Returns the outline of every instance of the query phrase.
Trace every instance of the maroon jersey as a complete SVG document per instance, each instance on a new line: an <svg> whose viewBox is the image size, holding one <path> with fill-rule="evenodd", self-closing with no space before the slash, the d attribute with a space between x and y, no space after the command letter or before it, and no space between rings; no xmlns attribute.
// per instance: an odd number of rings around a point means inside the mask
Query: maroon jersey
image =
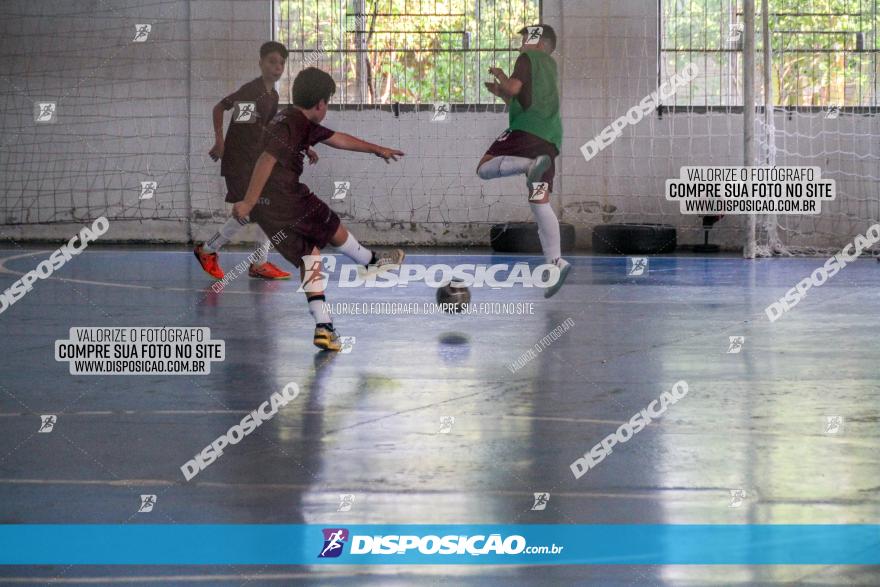
<svg viewBox="0 0 880 587"><path fill-rule="evenodd" d="M291 105L279 113L266 129L264 136L264 151L277 159L263 193L253 209L250 216L270 238L281 233L284 237L275 248L289 261L298 267L303 265L302 257L326 246L340 225L340 220L337 214L303 184L299 180L304 168L305 153L308 148L333 136L334 131L308 120L302 112Z"/></svg>
<svg viewBox="0 0 880 587"><path fill-rule="evenodd" d="M262 135L264 129L274 117L278 108L279 94L273 89L267 91L262 78L257 78L240 87L237 91L220 100L225 110L234 109L224 141L224 153L221 165L221 175L225 177L250 176L256 161L262 151Z"/></svg>
<svg viewBox="0 0 880 587"><path fill-rule="evenodd" d="M312 122L298 109L290 105L278 114L267 128L264 137L264 150L277 159L277 164L274 166L266 187L266 192L299 193L308 193L308 188L299 181L304 168L304 158L308 148L333 136L335 132L321 125Z"/></svg>

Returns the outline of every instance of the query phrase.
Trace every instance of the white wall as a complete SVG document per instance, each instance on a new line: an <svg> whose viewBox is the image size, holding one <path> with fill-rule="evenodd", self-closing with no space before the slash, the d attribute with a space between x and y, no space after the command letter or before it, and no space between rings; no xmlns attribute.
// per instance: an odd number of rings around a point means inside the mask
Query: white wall
<svg viewBox="0 0 880 587"><path fill-rule="evenodd" d="M185 240L185 222L142 220L186 215L189 189L186 158L188 137L188 3L183 0L165 1L144 7L140 1L65 0L7 0L0 19L0 100L2 104L2 144L0 158L0 235L17 239L66 237L76 230L70 225L19 224L71 222L76 226L103 214L116 219L111 233L115 238ZM35 125L32 106L36 100L57 101L57 124ZM159 192L154 200L139 201L141 180L159 179ZM136 24L153 23L152 42L132 44Z"/></svg>
<svg viewBox="0 0 880 587"><path fill-rule="evenodd" d="M0 26L0 99L3 103L0 154L0 237L22 239L68 237L83 220L106 213L113 221L109 239L183 241L206 238L227 213L219 167L206 156L213 139L209 110L220 98L257 74L258 46L270 36L270 0L162 0L147 4L134 0L6 0ZM545 21L558 31L565 140L559 160L554 204L562 220L576 225L581 246L588 246L591 227L604 222L667 222L680 228L679 242L693 243L701 238L697 217L684 217L662 197L664 179L676 176L681 165L742 164L742 115L706 114L651 116L632 128L595 159L585 162L579 147L656 88L657 4L652 0L545 0ZM464 243L487 244L490 222L530 218L521 178L483 182L473 174L477 160L506 124L506 113L454 113L449 123L431 123L429 113L403 112L398 120L385 111L331 111L327 126L405 150L404 162L388 166L373 157L318 148L323 160L303 177L317 194L328 197L334 180L352 181L352 196L333 206L365 242ZM779 114L776 125L783 131L779 163L820 165L839 180L840 199L819 219L798 220L796 231L813 244L841 244L878 217L877 188L880 123L877 116L834 119L801 115L790 121ZM53 98L59 101L59 122L48 127L33 124L33 101ZM713 241L739 247L743 218L728 217L719 224ZM159 190L153 200L138 200L140 180L159 180ZM137 23L152 23L154 28L148 43L130 43Z"/></svg>

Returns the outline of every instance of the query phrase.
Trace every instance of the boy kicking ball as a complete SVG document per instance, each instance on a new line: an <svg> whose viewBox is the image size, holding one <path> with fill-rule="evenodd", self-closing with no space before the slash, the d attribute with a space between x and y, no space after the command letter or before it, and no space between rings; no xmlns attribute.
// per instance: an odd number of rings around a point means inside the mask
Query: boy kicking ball
<svg viewBox="0 0 880 587"><path fill-rule="evenodd" d="M555 60L550 56L556 45L556 33L551 27L543 24L524 28L518 32L523 36L522 46L512 74L509 78L499 67L488 70L497 80L485 84L488 90L509 104L509 127L489 148L479 163L477 173L483 180L522 174L526 176L530 205L538 226L538 234L547 263L555 265L561 271L556 283L546 289L544 294L547 299L556 294L562 286L572 266L561 257L561 242L559 222L549 202L555 171L554 159L558 155L562 140L557 67Z"/></svg>
<svg viewBox="0 0 880 587"><path fill-rule="evenodd" d="M264 150L257 160L243 201L234 204L233 213L236 218L253 218L267 235L285 234L275 248L289 261L299 268L311 315L316 321L313 343L323 350L340 351L342 346L328 310L323 289L323 267L319 259L320 251L329 244L359 264L372 271L387 269L403 262L405 254L399 249L379 254L363 247L345 228L337 215L299 180L303 170L305 152L319 142L334 148L374 154L389 163L405 154L401 151L369 143L349 135L330 130L320 124L327 114L327 105L336 88L333 78L318 68L311 67L301 71L295 78L292 89L292 105L277 115L265 132Z"/></svg>
<svg viewBox="0 0 880 587"><path fill-rule="evenodd" d="M265 128L277 113L279 97L273 86L283 73L288 51L281 43L268 42L261 45L259 65L261 76L241 86L237 91L221 100L213 109L213 121L216 143L209 153L214 161L221 159L221 174L225 179L227 187L226 202L235 203L243 200L254 165L262 150L262 136ZM194 253L203 269L214 278L222 279L225 274L219 263L218 252L250 221L246 218L239 219L232 217L207 241L195 247ZM266 238L257 250L254 262L250 265L248 273L251 277L266 279L290 279L290 273L283 271L268 261L269 240ZM235 108L224 140L222 127L224 111ZM308 155L311 163L317 162L317 155L311 150Z"/></svg>

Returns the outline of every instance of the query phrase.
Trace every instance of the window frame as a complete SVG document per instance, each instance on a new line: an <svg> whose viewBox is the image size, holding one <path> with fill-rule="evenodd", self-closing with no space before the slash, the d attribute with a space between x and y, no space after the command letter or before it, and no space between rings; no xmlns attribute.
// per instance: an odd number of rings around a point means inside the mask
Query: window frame
<svg viewBox="0 0 880 587"><path fill-rule="evenodd" d="M337 102L331 101L327 108L332 111L387 111L392 113L396 107L399 113L405 113L427 111L433 111L433 103L409 102L396 102L381 104L358 102ZM474 113L488 112L495 113L502 113L508 111L508 105L496 96L492 102L481 102L449 103L449 110L453 113L469 112ZM278 41L277 34L276 9L278 0L266 0L270 9L270 40ZM291 104L289 95L281 95L280 87L281 81L275 83L280 96L279 106L287 106ZM538 5L538 22L543 22L544 10L544 0L536 0ZM292 50L288 47L289 54L288 63L290 62L290 55L307 53L305 49ZM464 52L478 52L480 49L469 49ZM290 73L286 63L285 72ZM512 48L510 52L516 52ZM482 77L479 83L483 83ZM511 2L515 0L507 0Z"/></svg>
<svg viewBox="0 0 880 587"><path fill-rule="evenodd" d="M746 109L742 103L727 105L670 105L661 103L658 108L658 115L662 118L663 114L687 113L704 114L722 112L740 114ZM663 33L664 29L663 14L663 3L675 0L657 0L657 89L665 81L662 76L662 65L665 51L671 52L663 47ZM875 92L872 105L842 106L839 109L841 113L868 115L880 114L880 72L878 72L874 85L878 88ZM777 104L773 106L774 111L786 113L789 118L796 113L821 113L834 104L815 106L799 105L795 106ZM866 49L862 52L875 54L876 66L880 71L880 47L872 49ZM756 110L763 113L765 108L764 104L755 104ZM756 65L761 54L756 45ZM742 54L742 50L727 50L732 53ZM876 6L880 9L880 0L873 0ZM741 81L740 68L735 73ZM878 39L880 39L880 30L878 30ZM847 54L842 51L834 53ZM760 16L756 12L756 20ZM756 21L756 33L758 25Z"/></svg>

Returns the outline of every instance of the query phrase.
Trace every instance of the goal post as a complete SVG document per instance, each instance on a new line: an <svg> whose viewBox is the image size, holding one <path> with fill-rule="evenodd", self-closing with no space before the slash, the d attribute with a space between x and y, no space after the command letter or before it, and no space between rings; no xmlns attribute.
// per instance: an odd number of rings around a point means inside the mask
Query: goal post
<svg viewBox="0 0 880 587"><path fill-rule="evenodd" d="M743 82L743 144L744 148L743 161L743 166L751 166L755 164L755 82L755 0L744 0L743 11ZM754 258L756 254L756 215L747 215L745 241L742 255L746 258Z"/></svg>

